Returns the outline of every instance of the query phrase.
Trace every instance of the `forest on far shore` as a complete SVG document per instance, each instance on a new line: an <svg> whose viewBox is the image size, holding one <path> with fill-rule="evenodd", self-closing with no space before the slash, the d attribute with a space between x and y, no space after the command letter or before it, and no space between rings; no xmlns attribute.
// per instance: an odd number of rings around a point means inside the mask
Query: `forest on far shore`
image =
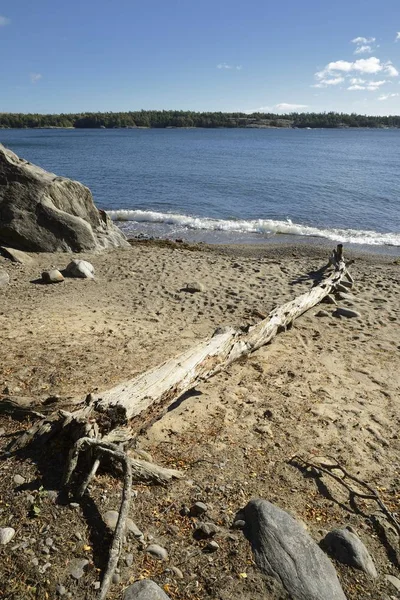
<svg viewBox="0 0 400 600"><path fill-rule="evenodd" d="M194 127L209 128L265 128L270 127L293 128L335 128L362 127L375 128L400 127L400 116L371 116L333 112L315 113L293 113L282 115L271 113L236 113L177 111L167 110L161 111L147 110L128 112L121 112L62 114L42 114L0 113L0 128L134 128L138 127L155 128L190 128Z"/></svg>

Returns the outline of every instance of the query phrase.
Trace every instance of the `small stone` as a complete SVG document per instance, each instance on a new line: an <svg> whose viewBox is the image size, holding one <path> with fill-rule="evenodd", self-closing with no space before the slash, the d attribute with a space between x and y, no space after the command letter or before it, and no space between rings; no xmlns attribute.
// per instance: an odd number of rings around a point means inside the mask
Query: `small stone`
<svg viewBox="0 0 400 600"><path fill-rule="evenodd" d="M52 539L53 538L46 538L45 543L48 547L52 547L54 543Z"/></svg>
<svg viewBox="0 0 400 600"><path fill-rule="evenodd" d="M183 579L184 577L182 572L178 567L172 566L170 569L173 574L180 579Z"/></svg>
<svg viewBox="0 0 400 600"><path fill-rule="evenodd" d="M168 553L166 549L156 544L151 544L146 548L146 552L148 553L155 558L166 561L167 559L168 561Z"/></svg>
<svg viewBox="0 0 400 600"><path fill-rule="evenodd" d="M78 259L74 259L66 266L65 272L69 277L86 278L93 279L95 271L93 265L87 261Z"/></svg>
<svg viewBox="0 0 400 600"><path fill-rule="evenodd" d="M84 568L88 565L89 561L85 559L74 559L72 560L71 560L68 566L68 572L74 579L79 580L84 574Z"/></svg>
<svg viewBox="0 0 400 600"><path fill-rule="evenodd" d="M56 593L60 596L61 596L65 595L67 591L66 589L62 584L58 584L56 587Z"/></svg>
<svg viewBox="0 0 400 600"><path fill-rule="evenodd" d="M400 590L400 579L397 578L397 577L390 575L386 575L385 578L385 580L392 584L399 592Z"/></svg>
<svg viewBox="0 0 400 600"><path fill-rule="evenodd" d="M233 529L244 529L246 525L245 521L241 519L235 520L232 526Z"/></svg>
<svg viewBox="0 0 400 600"><path fill-rule="evenodd" d="M195 532L196 534L201 536L202 537L211 537L214 535L219 532L219 527L213 523L209 522L204 522L206 523L200 523L196 528Z"/></svg>
<svg viewBox="0 0 400 600"><path fill-rule="evenodd" d="M112 583L116 584L120 583L121 579L121 578L120 574L116 573L114 573L114 575L112 577Z"/></svg>
<svg viewBox="0 0 400 600"><path fill-rule="evenodd" d="M0 270L0 288L8 285L10 281L10 278L8 274L5 270L1 269Z"/></svg>
<svg viewBox="0 0 400 600"><path fill-rule="evenodd" d="M51 563L47 562L39 568L39 572L42 574L43 574L51 567Z"/></svg>
<svg viewBox="0 0 400 600"><path fill-rule="evenodd" d="M78 510L80 507L79 503L74 502L70 502L72 503L69 503L69 507L74 510Z"/></svg>
<svg viewBox="0 0 400 600"><path fill-rule="evenodd" d="M183 516L189 516L190 514L190 510L187 506L183 506L180 511L180 515Z"/></svg>
<svg viewBox="0 0 400 600"><path fill-rule="evenodd" d="M205 290L205 288L203 284L198 282L189 282L191 283L187 283L185 289L184 287L184 291L191 293L202 292L206 291Z"/></svg>
<svg viewBox="0 0 400 600"><path fill-rule="evenodd" d="M322 546L326 547L329 553L342 563L350 565L363 571L375 579L378 575L374 563L367 549L359 537L355 533L346 529L337 529L333 530L326 535L322 542Z"/></svg>
<svg viewBox="0 0 400 600"><path fill-rule="evenodd" d="M142 579L144 580L137 581L126 589L123 596L123 600L170 600L170 597L153 581L149 579Z"/></svg>
<svg viewBox="0 0 400 600"><path fill-rule="evenodd" d="M64 277L59 270L55 269L50 270L42 272L42 281L47 284L57 283L62 282L64 281Z"/></svg>
<svg viewBox="0 0 400 600"><path fill-rule="evenodd" d="M190 515L193 516L199 516L207 512L208 508L206 504L202 502L195 502L190 509Z"/></svg>
<svg viewBox="0 0 400 600"><path fill-rule="evenodd" d="M1 427L0 430L0 437L5 435L6 431L4 427Z"/></svg>
<svg viewBox="0 0 400 600"><path fill-rule="evenodd" d="M33 495L28 493L26 497L26 499L29 504L33 504L35 500L34 496Z"/></svg>
<svg viewBox="0 0 400 600"><path fill-rule="evenodd" d="M18 474L16 475L15 475L13 480L16 485L21 485L25 483L26 479L22 476Z"/></svg>
<svg viewBox="0 0 400 600"><path fill-rule="evenodd" d="M329 312L324 310L321 310L314 316L319 317L329 317L331 316Z"/></svg>
<svg viewBox="0 0 400 600"><path fill-rule="evenodd" d="M33 557L31 561L34 566L38 566L39 565L39 561L37 557Z"/></svg>
<svg viewBox="0 0 400 600"><path fill-rule="evenodd" d="M10 527L6 527L4 528L0 528L0 543L1 545L5 545L11 541L16 533L14 529Z"/></svg>
<svg viewBox="0 0 400 600"><path fill-rule="evenodd" d="M135 537L141 540L144 540L144 536L142 532L133 521L132 519L128 518L127 517L126 524L126 531L133 534L134 536Z"/></svg>
<svg viewBox="0 0 400 600"><path fill-rule="evenodd" d="M265 425L257 425L254 427L254 431L261 434L265 434L271 437L273 437L271 426L267 424L263 424Z"/></svg>
<svg viewBox="0 0 400 600"><path fill-rule="evenodd" d="M78 532L74 532L74 536L78 541L82 541L83 537L82 539L82 535L81 533L77 531Z"/></svg>
<svg viewBox="0 0 400 600"><path fill-rule="evenodd" d="M336 311L332 314L335 316L343 316L349 318L360 318L361 314L358 312L347 308L341 307L337 307Z"/></svg>
<svg viewBox="0 0 400 600"><path fill-rule="evenodd" d="M132 566L134 558L132 553L125 555L125 563L128 567Z"/></svg>
<svg viewBox="0 0 400 600"><path fill-rule="evenodd" d="M101 585L101 582L99 581L97 581L93 583L93 586L95 590L96 590L100 589Z"/></svg>
<svg viewBox="0 0 400 600"><path fill-rule="evenodd" d="M218 550L219 549L219 545L216 541L212 540L213 541L208 542L205 548L206 550L210 552L214 552Z"/></svg>

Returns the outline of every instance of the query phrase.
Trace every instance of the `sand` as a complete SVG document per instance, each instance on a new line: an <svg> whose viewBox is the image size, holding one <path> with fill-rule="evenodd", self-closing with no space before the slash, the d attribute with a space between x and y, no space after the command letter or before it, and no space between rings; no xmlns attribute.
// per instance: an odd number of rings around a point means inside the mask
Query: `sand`
<svg viewBox="0 0 400 600"><path fill-rule="evenodd" d="M347 491L325 477L321 485L287 462L294 456L333 456L354 474L374 485L392 510L400 512L400 411L399 260L392 256L353 253L354 298L338 302L361 313L359 318L336 318L330 305L319 305L300 317L291 329L260 350L205 383L178 403L141 438L139 445L162 464L183 469L188 477L166 489L138 487L138 495L131 512L139 527L169 549L171 564L180 564L184 579L175 578L133 545L134 564L109 596L116 598L128 581L147 574L168 587L171 598L279 598L271 591L266 595L263 580L254 566L248 545L241 534L217 539L221 549L211 556L202 553L190 559L191 547L198 550L189 525L179 515L180 506L201 499L211 506L213 519L227 530L235 512L253 496L265 497L303 520L317 542L330 528L352 524L374 556L380 575L378 582L370 582L364 574L336 564L348 598L395 598L395 589L384 579L385 574L399 575L393 550L383 543L372 517L378 508L371 502L359 503L361 514L349 505ZM0 328L2 335L0 370L0 393L41 398L58 395L60 403L129 379L209 337L218 326L255 324L268 311L312 287L312 274L327 261L327 247L276 245L231 247L149 242L137 242L128 250L81 256L94 264L96 280L66 279L64 283L51 285L35 283L44 269L65 267L71 257L63 254L32 254L32 263L20 266L0 256L0 269L6 269L12 279L9 286L0 290ZM3 474L3 501L10 505L0 516L4 522L9 512L24 519L18 508L11 477L22 470L31 481L47 479L30 458L9 460ZM90 492L100 504L98 509L115 508L118 485L103 474ZM50 591L64 577L62 567L54 558L54 566L38 579L42 588ZM74 598L94 598L91 582L97 576L92 572L74 588ZM83 516L76 516L91 545L95 566L101 553ZM0 425L5 428L2 444L20 425L2 416ZM184 289L189 282L202 283L204 292L189 293ZM19 534L33 530L38 524L22 521ZM7 575L18 579L20 566L15 560ZM57 524L51 520L52 535L57 538ZM330 316L315 316L323 308ZM80 556L76 546L71 554Z"/></svg>

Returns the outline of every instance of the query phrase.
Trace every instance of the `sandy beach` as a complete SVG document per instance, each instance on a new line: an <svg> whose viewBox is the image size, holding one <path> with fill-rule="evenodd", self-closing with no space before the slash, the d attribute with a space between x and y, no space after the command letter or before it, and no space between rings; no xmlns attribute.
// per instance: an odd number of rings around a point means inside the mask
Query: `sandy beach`
<svg viewBox="0 0 400 600"><path fill-rule="evenodd" d="M169 550L168 564L152 559L130 538L122 555L133 554L133 564L121 561L119 577L111 589L110 598L119 598L126 584L146 575L161 584L173 600L285 598L272 589L256 569L249 546L241 532L229 530L236 512L253 496L266 498L301 519L317 542L332 528L352 525L372 555L380 577L375 580L350 567L335 563L346 596L351 599L370 598L378 600L400 597L385 575L399 576L398 561L389 531L385 539L376 503L363 500L351 506L346 489L326 476L318 482L288 462L295 453L303 457L332 456L352 473L373 486L391 510L400 514L400 335L400 260L393 256L344 251L354 262L349 269L355 281L352 297L337 302L360 313L360 318L334 317L332 305L318 305L296 320L293 327L247 358L242 359L189 394L143 435L138 445L162 465L182 469L187 477L164 488L138 485L130 516L147 537ZM0 290L0 326L2 333L0 369L0 394L41 398L57 396L60 404L109 388L163 362L210 336L218 326L255 324L276 307L311 288L315 272L328 260L327 248L314 245L213 246L162 242L135 242L130 249L82 256L95 266L96 280L67 279L61 284L43 285L37 282L44 269L65 267L71 257L66 254L32 254L29 264L19 265L0 256L0 267L10 274L10 284ZM39 489L60 489L60 455L48 455L49 472L45 473L42 459L11 457L1 465L1 520L16 529L15 546L34 539L10 552L10 545L0 549L2 568L0 588L5 599L56 597L56 585L63 584L74 599L95 598L94 584L104 563L106 532L87 517L91 510L98 516L118 507L121 482L101 473L90 488L91 500L79 511L54 502L48 494L41 497L40 516L30 517L27 493L38 499ZM222 529L216 538L219 550L209 555L193 537L193 523L179 511L197 500L208 503L213 521ZM15 432L28 426L1 415L0 425L4 430L0 443L3 449ZM85 576L75 581L66 574L68 560L81 557L89 561ZM44 555L41 550L42 536L52 538L59 551ZM184 290L189 282L200 283L203 291L191 293ZM28 483L18 486L12 479L18 472Z"/></svg>

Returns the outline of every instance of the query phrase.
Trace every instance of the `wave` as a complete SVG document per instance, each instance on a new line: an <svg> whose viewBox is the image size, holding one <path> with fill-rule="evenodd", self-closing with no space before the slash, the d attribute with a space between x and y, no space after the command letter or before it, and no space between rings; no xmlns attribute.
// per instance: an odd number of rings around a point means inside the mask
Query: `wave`
<svg viewBox="0 0 400 600"><path fill-rule="evenodd" d="M194 230L219 231L242 233L251 233L264 235L273 234L281 234L301 236L322 237L338 242L368 245L383 245L400 246L400 233L384 233L367 230L344 229L336 228L320 228L294 223L289 219L285 220L258 219L252 220L235 220L215 219L204 217L195 217L184 215L141 210L127 210L122 209L107 211L113 221L130 221L146 223L154 223L177 226Z"/></svg>

